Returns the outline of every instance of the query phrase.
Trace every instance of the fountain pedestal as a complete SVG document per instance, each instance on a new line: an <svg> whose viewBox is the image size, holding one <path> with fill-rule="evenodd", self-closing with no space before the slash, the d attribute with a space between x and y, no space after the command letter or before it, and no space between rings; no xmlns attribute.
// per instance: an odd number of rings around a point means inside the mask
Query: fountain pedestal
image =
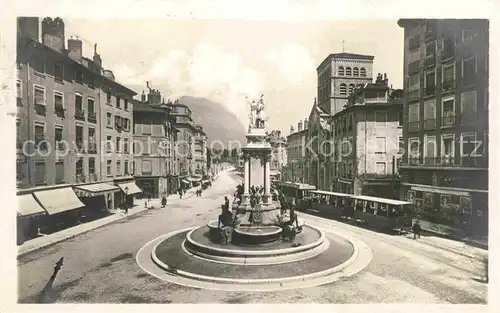
<svg viewBox="0 0 500 313"><path fill-rule="evenodd" d="M236 228L235 233L253 234L249 238L259 237L259 232L253 232L252 227L258 227L255 229L260 229L264 226L274 226L276 218L280 213L280 209L273 204L271 195L270 174L270 163L272 147L268 141L265 129L261 128L250 128L247 136L247 143L242 149L244 161L244 191L241 203L237 209L238 215L238 223L240 228L245 227L246 231L242 232ZM252 208L250 204L250 189L251 185L257 188L264 187L261 203ZM257 242L260 240L251 240Z"/></svg>

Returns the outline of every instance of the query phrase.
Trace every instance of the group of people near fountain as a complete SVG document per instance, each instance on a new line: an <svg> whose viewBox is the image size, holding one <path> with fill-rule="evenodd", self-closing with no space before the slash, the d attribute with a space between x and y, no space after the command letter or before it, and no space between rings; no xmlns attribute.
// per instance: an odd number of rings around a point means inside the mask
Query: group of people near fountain
<svg viewBox="0 0 500 313"><path fill-rule="evenodd" d="M298 222L298 218L293 205L289 204L283 194L278 189L273 189L272 192L276 195L277 201L279 201L281 209L280 216L277 217L277 222L283 229L283 236L293 241L297 233L301 232L301 227ZM222 205L222 212L219 216L218 227L222 232L227 241L227 232L231 230L231 228L235 226L237 219L237 212L233 213L229 206L229 200L226 195L224 205ZM250 196L250 207L255 208L261 205L262 196L264 192L264 186L252 186L249 188ZM233 205L233 209L236 209L241 203L244 190L243 184L239 184L236 188L234 195Z"/></svg>

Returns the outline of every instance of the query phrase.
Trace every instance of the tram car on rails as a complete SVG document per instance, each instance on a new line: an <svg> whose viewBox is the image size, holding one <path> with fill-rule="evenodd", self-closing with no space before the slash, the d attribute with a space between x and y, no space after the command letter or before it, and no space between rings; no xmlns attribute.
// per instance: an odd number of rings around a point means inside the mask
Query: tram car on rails
<svg viewBox="0 0 500 313"><path fill-rule="evenodd" d="M300 211L304 211L310 205L311 201L310 200L309 191L316 190L316 187L312 185L300 183L285 182L281 182L278 186L278 190L279 189L283 195L287 203L291 205L294 204L296 209Z"/></svg>
<svg viewBox="0 0 500 313"><path fill-rule="evenodd" d="M411 229L413 218L413 203L405 201L390 199L367 196L359 195L351 195L354 201L353 216L358 222L361 222L370 228L385 231L392 231L396 230L400 233L407 232Z"/></svg>
<svg viewBox="0 0 500 313"><path fill-rule="evenodd" d="M353 204L354 202L352 194L347 194L335 192L318 190L314 190L308 192L311 197L312 202L310 206L306 210L306 211L317 214L321 216L327 217L339 220L343 217L348 218L352 217L353 211Z"/></svg>

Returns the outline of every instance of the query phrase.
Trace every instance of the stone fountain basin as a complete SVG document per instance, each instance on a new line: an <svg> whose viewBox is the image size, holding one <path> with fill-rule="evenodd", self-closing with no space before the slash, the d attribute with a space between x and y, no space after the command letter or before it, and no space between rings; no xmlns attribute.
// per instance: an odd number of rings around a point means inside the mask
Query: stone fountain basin
<svg viewBox="0 0 500 313"><path fill-rule="evenodd" d="M233 230L233 243L244 246L251 245L259 245L274 242L280 239L282 231L281 227L270 225L269 226L242 226L238 227Z"/></svg>
<svg viewBox="0 0 500 313"><path fill-rule="evenodd" d="M225 245L211 241L209 222L209 225L194 229L187 233L186 238L182 245L185 252L189 254L205 260L219 263L234 264L259 265L266 264L279 264L298 261L313 257L318 255L325 251L330 245L323 231L311 226L304 226L303 231L296 239L293 243L288 241L279 240L265 244L244 246L231 243ZM261 232L258 231L257 227L245 227L239 227L250 236L258 236ZM280 235L281 228L278 233L277 226L260 226L265 233L276 234ZM300 245L294 245L295 242Z"/></svg>

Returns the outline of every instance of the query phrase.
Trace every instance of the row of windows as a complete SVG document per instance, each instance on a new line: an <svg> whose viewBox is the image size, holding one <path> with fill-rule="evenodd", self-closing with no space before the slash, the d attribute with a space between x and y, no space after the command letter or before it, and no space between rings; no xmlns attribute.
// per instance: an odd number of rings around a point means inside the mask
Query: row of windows
<svg viewBox="0 0 500 313"><path fill-rule="evenodd" d="M56 82L63 83L64 80L71 80L75 83L82 84L84 83L84 78L83 71L79 69L74 69L73 73L73 77L68 77L65 73L65 68L63 64L55 62L53 69L54 79ZM31 61L31 66L34 71L39 75L44 75L49 73L47 72L52 72L51 70L47 71L47 64L46 60L40 58L36 58ZM94 74L88 74L88 77L85 78L89 88L95 88L95 79Z"/></svg>
<svg viewBox="0 0 500 313"><path fill-rule="evenodd" d="M477 139L477 133L473 132L466 133L461 133L457 139L455 133L442 134L440 138L441 153L441 157L444 161L448 161L451 165L456 154L456 147L458 143L459 151L458 156L462 158L466 157L468 158L483 157L485 152L485 143ZM408 159L410 160L415 159L419 159L421 151L423 152L424 159L436 159L438 151L438 144L435 136L426 136L424 136L423 146L421 139L417 137L412 137L408 139L409 150Z"/></svg>
<svg viewBox="0 0 500 313"><path fill-rule="evenodd" d="M453 95L441 98L441 116L443 119L444 124L441 126L453 126L455 121L456 109L455 96ZM461 93L460 109L460 113L465 116L474 116L477 112L477 101L476 90ZM424 101L424 120L434 120L435 124L436 114L436 98ZM420 102L408 104L410 129L414 123L420 122Z"/></svg>
<svg viewBox="0 0 500 313"><path fill-rule="evenodd" d="M84 159L82 158L77 159L75 163L75 180L80 182L97 180L96 173L96 159L93 157L88 157L88 170L85 174L84 167ZM35 185L39 186L47 184L46 178L47 170L47 162L37 161L35 164L34 179L35 177ZM59 160L54 162L55 176L55 184L61 184L66 183L65 178L65 164L64 160ZM24 174L28 164L24 162L17 162L16 171L16 176L18 183L24 180L25 176ZM128 166L128 161L125 161L126 169ZM128 169L124 170L128 173Z"/></svg>
<svg viewBox="0 0 500 313"><path fill-rule="evenodd" d="M359 69L356 67L353 68L349 67L344 68L343 66L339 66L338 69L338 76L348 76L361 77L365 77L367 76L366 69L364 68Z"/></svg>
<svg viewBox="0 0 500 313"><path fill-rule="evenodd" d="M116 115L115 114L114 124L115 122L114 127L119 130L123 130L124 131L129 132L131 127L130 119ZM106 115L106 127L109 128L113 128L113 115L111 112L107 112Z"/></svg>
<svg viewBox="0 0 500 313"><path fill-rule="evenodd" d="M422 87L420 83L420 72L408 76L408 101L416 101L422 96L434 96L437 90L437 77L435 68L432 68L425 71L423 76L424 82ZM461 60L462 63L460 76L461 78L462 87L469 87L474 85L477 81L477 61L475 57L469 57ZM441 65L441 91L446 92L453 91L456 87L457 76L456 69L456 62Z"/></svg>
<svg viewBox="0 0 500 313"><path fill-rule="evenodd" d="M34 104L46 106L47 101L46 92L46 88L41 85L33 84L33 100ZM64 93L56 90L54 90L53 95L53 102L56 110L62 110L66 109L65 101L65 97ZM76 92L74 94L74 105L76 111L84 111L83 102L83 94ZM87 112L91 113L95 113L95 98L88 95L87 100ZM123 108L126 112L129 110L128 103L128 99L122 99L118 96L116 96L116 107L121 108L123 102ZM17 80L16 83L17 90L16 91L16 95L18 99L23 99L23 85L21 80ZM111 94L112 93L108 92L107 104L111 105ZM18 100L18 105L22 105L22 102Z"/></svg>
<svg viewBox="0 0 500 313"><path fill-rule="evenodd" d="M347 95L347 85L343 83L341 84L340 85L340 95ZM349 95L353 92L356 87L355 84L349 84L348 93Z"/></svg>

